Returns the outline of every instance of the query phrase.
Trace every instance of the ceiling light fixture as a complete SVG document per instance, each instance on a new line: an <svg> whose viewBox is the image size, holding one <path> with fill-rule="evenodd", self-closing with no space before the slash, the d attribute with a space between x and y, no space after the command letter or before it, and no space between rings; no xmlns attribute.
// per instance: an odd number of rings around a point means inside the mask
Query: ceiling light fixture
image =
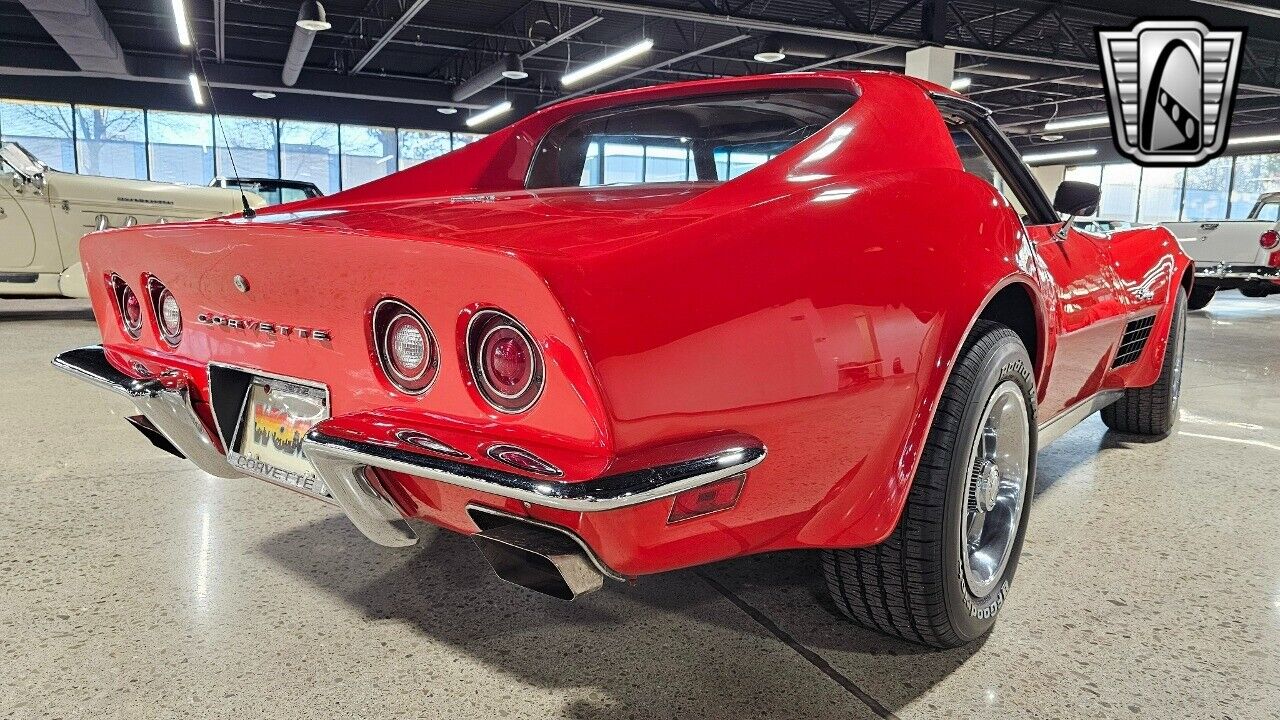
<svg viewBox="0 0 1280 720"><path fill-rule="evenodd" d="M774 63L782 61L787 57L781 46L780 41L775 37L770 37L762 41L759 51L754 55L754 59L759 62L766 63Z"/></svg>
<svg viewBox="0 0 1280 720"><path fill-rule="evenodd" d="M1246 145L1263 144L1280 142L1280 134L1271 134L1269 135L1264 135L1248 137L1241 137L1233 138L1228 141L1228 145Z"/></svg>
<svg viewBox="0 0 1280 720"><path fill-rule="evenodd" d="M332 24L328 22L326 12L322 4L316 0L304 0L300 8L296 24L300 28L313 32L327 31L332 28Z"/></svg>
<svg viewBox="0 0 1280 720"><path fill-rule="evenodd" d="M1110 124L1110 119L1104 115L1095 116L1079 117L1056 120L1052 120L1046 123L1043 129L1046 131L1061 131L1104 126Z"/></svg>
<svg viewBox="0 0 1280 720"><path fill-rule="evenodd" d="M1067 150L1039 153L1027 154L1022 156L1023 161L1029 164L1034 164L1057 160L1062 160L1094 156L1098 153L1097 148L1082 148L1080 149Z"/></svg>
<svg viewBox="0 0 1280 720"><path fill-rule="evenodd" d="M188 80L192 95L193 101L196 106L204 106L204 99L202 89L197 74L191 71L188 76Z"/></svg>
<svg viewBox="0 0 1280 720"><path fill-rule="evenodd" d="M967 77L961 77L953 80L950 84L950 89L957 92L962 92L970 87L972 83L972 79Z"/></svg>
<svg viewBox="0 0 1280 720"><path fill-rule="evenodd" d="M623 63L652 49L654 42L650 39L645 39L637 43L566 74L561 78L562 86L570 86L586 78Z"/></svg>
<svg viewBox="0 0 1280 720"><path fill-rule="evenodd" d="M449 115L455 114L459 111L456 107L448 106L441 106L436 108L437 112L442 114Z"/></svg>
<svg viewBox="0 0 1280 720"><path fill-rule="evenodd" d="M529 74L524 68L521 56L513 53L508 53L503 60L503 69L501 73L502 77L512 80L519 80L527 78Z"/></svg>
<svg viewBox="0 0 1280 720"><path fill-rule="evenodd" d="M1061 134L1045 134L1041 136L1041 140L1049 142L1055 142L1063 140L1065 136Z"/></svg>
<svg viewBox="0 0 1280 720"><path fill-rule="evenodd" d="M190 47L192 42L188 17L184 2L184 0L170 0L176 26L178 40L181 46L186 47Z"/></svg>
<svg viewBox="0 0 1280 720"><path fill-rule="evenodd" d="M466 119L465 124L469 127L475 127L485 122L508 112L512 109L512 105L510 101L503 101Z"/></svg>
<svg viewBox="0 0 1280 720"><path fill-rule="evenodd" d="M253 97L264 100L274 99L277 95L275 93L267 91L256 91L252 93Z"/></svg>

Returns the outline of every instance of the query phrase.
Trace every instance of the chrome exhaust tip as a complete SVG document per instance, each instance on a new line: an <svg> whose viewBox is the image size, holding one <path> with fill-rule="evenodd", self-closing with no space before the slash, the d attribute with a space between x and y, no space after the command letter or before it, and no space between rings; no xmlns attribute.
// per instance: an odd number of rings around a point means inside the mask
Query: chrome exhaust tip
<svg viewBox="0 0 1280 720"><path fill-rule="evenodd" d="M581 595L602 589L604 576L580 545L567 535L541 526L513 520L483 530L471 537L495 572L502 580L561 600L570 601Z"/></svg>

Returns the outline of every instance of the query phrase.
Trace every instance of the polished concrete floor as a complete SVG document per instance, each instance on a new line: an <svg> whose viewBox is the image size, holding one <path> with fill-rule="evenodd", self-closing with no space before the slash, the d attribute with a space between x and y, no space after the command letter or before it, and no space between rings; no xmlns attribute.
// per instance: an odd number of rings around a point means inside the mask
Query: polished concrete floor
<svg viewBox="0 0 1280 720"><path fill-rule="evenodd" d="M815 557L801 552L763 556L617 585L570 605L542 599L494 579L466 538L430 531L419 548L399 552L371 545L330 507L254 480L218 481L153 449L122 421L131 406L53 371L47 361L56 351L96 340L91 315L75 301L0 301L0 718L768 718L1280 718L1280 298L1249 300L1230 292L1190 317L1182 419L1172 438L1144 445L1107 433L1096 415L1042 455L1036 504L1014 593L992 635L973 647L947 652L923 650L854 628L837 616L816 580Z"/></svg>

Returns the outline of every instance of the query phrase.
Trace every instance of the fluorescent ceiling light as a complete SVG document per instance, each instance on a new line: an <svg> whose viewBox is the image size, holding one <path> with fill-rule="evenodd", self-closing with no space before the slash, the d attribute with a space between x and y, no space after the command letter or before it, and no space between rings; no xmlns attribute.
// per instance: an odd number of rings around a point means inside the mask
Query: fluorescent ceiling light
<svg viewBox="0 0 1280 720"><path fill-rule="evenodd" d="M1056 160L1061 160L1094 156L1099 151L1095 148L1083 148L1081 149L1067 150L1039 153L1028 154L1022 156L1023 161L1029 164L1032 164Z"/></svg>
<svg viewBox="0 0 1280 720"><path fill-rule="evenodd" d="M275 93L267 91L256 91L252 93L253 97L264 100L274 99L277 95Z"/></svg>
<svg viewBox="0 0 1280 720"><path fill-rule="evenodd" d="M972 79L967 77L955 78L950 84L950 89L957 92L961 92L967 89L972 84Z"/></svg>
<svg viewBox="0 0 1280 720"><path fill-rule="evenodd" d="M1244 145L1263 144L1280 142L1280 134L1272 134L1268 135L1262 135L1258 136L1233 138L1228 141L1228 145Z"/></svg>
<svg viewBox="0 0 1280 720"><path fill-rule="evenodd" d="M193 99L195 105L199 106L203 106L204 100L202 89L196 73L193 72L188 74L188 79Z"/></svg>
<svg viewBox="0 0 1280 720"><path fill-rule="evenodd" d="M653 46L653 40L645 39L638 43L566 74L562 77L561 81L564 86L572 85L588 77L599 73L649 51Z"/></svg>
<svg viewBox="0 0 1280 720"><path fill-rule="evenodd" d="M184 0L171 0L171 4L177 31L177 34L180 45L184 47L190 47L192 42L189 27L189 22Z"/></svg>
<svg viewBox="0 0 1280 720"><path fill-rule="evenodd" d="M1046 123L1044 127L1044 131L1059 131L1103 126L1110 124L1110 119L1103 114L1098 116L1079 117L1057 120L1053 120Z"/></svg>
<svg viewBox="0 0 1280 720"><path fill-rule="evenodd" d="M465 124L469 127L474 127L512 110L512 105L510 101L503 101L466 119Z"/></svg>

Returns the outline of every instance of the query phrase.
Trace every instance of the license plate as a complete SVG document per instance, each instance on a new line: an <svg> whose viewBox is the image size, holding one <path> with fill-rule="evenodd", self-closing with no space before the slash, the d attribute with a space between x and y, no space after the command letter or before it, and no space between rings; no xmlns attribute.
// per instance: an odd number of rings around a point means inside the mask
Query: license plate
<svg viewBox="0 0 1280 720"><path fill-rule="evenodd" d="M325 484L316 475L314 468L302 453L302 442L311 427L329 416L327 390L276 379L256 377L251 382L244 404L234 449L228 458L235 467L248 474L325 499L330 497Z"/></svg>

